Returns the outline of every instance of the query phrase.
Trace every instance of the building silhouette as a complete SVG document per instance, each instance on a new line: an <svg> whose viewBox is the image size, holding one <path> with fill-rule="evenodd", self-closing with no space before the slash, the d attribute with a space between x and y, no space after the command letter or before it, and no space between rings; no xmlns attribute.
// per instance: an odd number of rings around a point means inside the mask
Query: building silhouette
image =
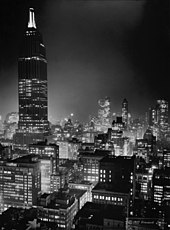
<svg viewBox="0 0 170 230"><path fill-rule="evenodd" d="M29 18L28 25L25 32L21 46L18 61L18 85L19 107L19 118L18 129L17 133L15 137L15 143L17 148L26 148L29 144L43 139L43 135L48 133L49 127L48 119L48 115L47 82L47 67L46 52L45 47L43 43L42 36L36 27L34 12L34 8L29 8Z"/></svg>

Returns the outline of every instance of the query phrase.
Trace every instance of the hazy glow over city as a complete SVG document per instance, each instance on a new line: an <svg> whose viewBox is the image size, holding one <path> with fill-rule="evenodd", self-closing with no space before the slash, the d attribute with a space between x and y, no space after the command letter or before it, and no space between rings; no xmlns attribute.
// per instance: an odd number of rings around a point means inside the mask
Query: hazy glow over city
<svg viewBox="0 0 170 230"><path fill-rule="evenodd" d="M56 1L50 0L31 4L35 6L36 18L39 22L38 27L43 34L44 39L44 43L47 49L48 71L49 105L49 120L54 121L66 117L73 112L76 118L82 120L87 120L89 114L95 115L97 110L97 101L106 95L111 98L112 112L120 112L120 103L125 96L130 103L130 110L137 114L143 112L158 98L169 98L166 89L166 84L168 77L167 63L165 45L166 47L166 36L162 37L162 32L166 30L166 17L160 18L157 15L163 6L163 2L153 7L146 1ZM2 76L0 101L2 110L1 113L4 117L7 112L16 111L18 107L17 90L17 59L19 46L23 29L27 24L28 14L26 14L26 8L30 3L23 1L20 5L4 4L2 31L8 39L1 38L3 46L2 50L5 56L1 58L1 76ZM4 11L13 12L14 16L9 13L7 20ZM158 81L155 82L154 79L163 79L165 83ZM16 17L14 21L12 17ZM1 103L5 100L6 103Z"/></svg>
<svg viewBox="0 0 170 230"><path fill-rule="evenodd" d="M168 18L170 11L169 0L159 0L155 1L139 0L43 0L31 1L4 0L1 5L3 10L0 15L1 32L0 41L1 56L0 61L0 73L2 77L0 88L0 229L7 230L27 229L62 230L111 230L115 229L124 230L136 229L145 230L170 230L170 133L169 104L170 100L169 89L169 74L170 26Z"/></svg>

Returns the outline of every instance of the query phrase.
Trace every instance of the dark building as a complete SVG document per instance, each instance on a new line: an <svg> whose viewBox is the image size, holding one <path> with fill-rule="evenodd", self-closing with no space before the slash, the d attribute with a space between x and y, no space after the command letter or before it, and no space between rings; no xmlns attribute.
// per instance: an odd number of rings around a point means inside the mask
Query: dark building
<svg viewBox="0 0 170 230"><path fill-rule="evenodd" d="M170 206L170 168L166 168L164 169L156 169L154 170L153 181L153 198L156 203L161 206Z"/></svg>
<svg viewBox="0 0 170 230"><path fill-rule="evenodd" d="M107 156L100 160L99 171L99 183L93 188L92 193L92 201L96 203L109 204L117 206L121 206L125 207L125 212L128 213L130 212L133 200L134 200L135 183L134 172L135 160L132 156L132 158L128 158L119 156L120 157L115 157L109 158L111 157Z"/></svg>
<svg viewBox="0 0 170 230"><path fill-rule="evenodd" d="M17 135L15 139L16 144L18 144L17 147L20 145L25 147L29 144L36 141L37 139L40 140L43 138L43 134L47 134L49 129L48 117L47 94L47 64L45 47L43 43L42 37L40 33L36 27L34 16L34 11L31 7L29 10L29 20L27 28L24 35L20 51L18 62L18 82L19 104L19 119Z"/></svg>
<svg viewBox="0 0 170 230"><path fill-rule="evenodd" d="M18 208L10 207L10 208L3 212L0 216L0 229L7 230L16 230L20 229L24 230L33 229L52 230L56 230L58 226L57 223L53 222L42 221L39 219L38 218L37 213L37 209L35 208Z"/></svg>
<svg viewBox="0 0 170 230"><path fill-rule="evenodd" d="M164 169L156 169L154 170L153 179L153 200L158 207L157 208L159 211L159 218L162 218L162 222L161 220L160 225L164 230L165 225L170 222L169 212L170 208L170 168L168 167ZM168 227L167 229L169 229Z"/></svg>
<svg viewBox="0 0 170 230"><path fill-rule="evenodd" d="M99 204L93 203L91 202L87 202L83 207L77 214L74 219L75 229L78 230L102 230L125 229L125 221L124 208L120 206L116 206Z"/></svg>
<svg viewBox="0 0 170 230"><path fill-rule="evenodd" d="M156 109L152 107L153 108L149 108L148 115L148 125L151 129L152 128L154 124L155 124L157 119L155 118L157 117L156 114L157 116Z"/></svg>

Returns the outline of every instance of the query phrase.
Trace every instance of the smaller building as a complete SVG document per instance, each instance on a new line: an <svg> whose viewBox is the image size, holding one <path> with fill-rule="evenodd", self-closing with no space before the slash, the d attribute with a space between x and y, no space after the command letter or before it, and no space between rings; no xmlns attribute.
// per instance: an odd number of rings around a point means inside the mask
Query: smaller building
<svg viewBox="0 0 170 230"><path fill-rule="evenodd" d="M96 184L99 180L99 161L110 153L110 151L104 150L97 150L93 153L81 152L80 155L80 161L83 167L83 180L92 182L92 183Z"/></svg>
<svg viewBox="0 0 170 230"><path fill-rule="evenodd" d="M4 211L8 208L12 206L15 207L21 207L26 206L30 207L37 204L37 198L39 194L41 191L41 180L40 163L37 156L33 154L32 154L17 158L15 160L7 161L0 161L0 212Z"/></svg>
<svg viewBox="0 0 170 230"><path fill-rule="evenodd" d="M42 193L46 193L50 192L51 180L51 175L56 175L59 169L58 170L59 164L59 146L58 146L55 144L47 144L46 140L45 142L39 142L36 144L30 144L29 147L29 152L32 154L36 154L38 157L40 161L41 167L40 165L41 171L41 189Z"/></svg>
<svg viewBox="0 0 170 230"><path fill-rule="evenodd" d="M42 195L39 199L38 205L37 208L38 214L38 218L42 221L52 222L56 223L60 230L61 229L71 230L73 222L74 217L77 213L78 209L78 201L76 197L77 196L71 196L68 191L60 190L59 192L55 192L49 195Z"/></svg>
<svg viewBox="0 0 170 230"><path fill-rule="evenodd" d="M135 196L142 199L147 200L151 200L152 196L152 183L153 169L151 168L148 168L144 169L137 169L135 173L135 184L136 182L135 191Z"/></svg>
<svg viewBox="0 0 170 230"><path fill-rule="evenodd" d="M139 218L133 217L135 218L127 218L126 221L126 230L130 229L145 230L157 230L162 229L159 226L159 222L160 220L156 218Z"/></svg>
<svg viewBox="0 0 170 230"><path fill-rule="evenodd" d="M92 200L92 190L94 186L93 183L92 183L88 181L82 181L79 183L75 183L70 181L68 185L69 187L70 188L75 189L86 190L87 192L87 201L91 202Z"/></svg>
<svg viewBox="0 0 170 230"><path fill-rule="evenodd" d="M54 222L44 222L37 218L37 209L33 208L25 208L27 209L22 208L18 208L10 207L10 208L3 212L0 216L0 229L7 230L14 230L23 229L21 230L36 229L53 230L57 229L57 224Z"/></svg>
<svg viewBox="0 0 170 230"><path fill-rule="evenodd" d="M78 210L80 210L85 204L88 200L86 199L88 199L88 195L86 190L74 189L69 189L69 193L71 196L75 196L77 198L78 202Z"/></svg>
<svg viewBox="0 0 170 230"><path fill-rule="evenodd" d="M59 189L64 188L65 185L68 184L69 178L69 173L67 169L68 168L63 167L59 167L58 173L57 171L55 174L51 174L50 177L50 190L51 194L53 192L57 192Z"/></svg>

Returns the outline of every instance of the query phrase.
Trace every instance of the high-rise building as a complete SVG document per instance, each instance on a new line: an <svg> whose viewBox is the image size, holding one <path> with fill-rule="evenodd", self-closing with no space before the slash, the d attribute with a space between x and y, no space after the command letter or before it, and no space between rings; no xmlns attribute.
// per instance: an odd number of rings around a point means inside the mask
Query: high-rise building
<svg viewBox="0 0 170 230"><path fill-rule="evenodd" d="M2 212L11 206L16 207L21 207L25 206L30 207L33 205L36 205L37 199L39 194L41 190L41 179L40 164L37 156L32 154L26 156L14 159L15 160L9 161L5 160L0 162L0 212Z"/></svg>
<svg viewBox="0 0 170 230"><path fill-rule="evenodd" d="M98 112L98 117L96 126L96 130L99 131L107 132L108 128L112 127L111 126L111 117L110 106L111 108L110 103L111 105L110 98L108 97L106 97L103 99L98 100L99 109Z"/></svg>
<svg viewBox="0 0 170 230"><path fill-rule="evenodd" d="M36 26L34 14L34 9L30 7L29 12L29 21L24 35L23 40L20 51L18 62L18 82L19 104L19 118L18 129L17 133L16 144L20 144L20 145L25 147L29 144L37 140L41 140L43 135L40 134L47 134L49 127L48 118L47 95L47 63L45 47L43 43L42 37Z"/></svg>
<svg viewBox="0 0 170 230"><path fill-rule="evenodd" d="M122 121L124 122L125 126L125 128L127 128L128 122L128 103L127 99L124 99L122 103Z"/></svg>
<svg viewBox="0 0 170 230"><path fill-rule="evenodd" d="M156 122L156 109L154 108L149 108L148 115L148 126L151 128L153 128L153 126Z"/></svg>
<svg viewBox="0 0 170 230"><path fill-rule="evenodd" d="M164 133L167 132L168 128L168 102L165 100L157 100L157 107L156 105L157 111L157 119L158 125L160 129L160 131Z"/></svg>
<svg viewBox="0 0 170 230"><path fill-rule="evenodd" d="M154 136L156 136L157 139L161 139L165 137L165 133L166 135L168 131L168 125L169 127L168 120L168 101L160 99L161 100L157 100L156 106L152 108L149 109L148 123L149 127L153 132Z"/></svg>
<svg viewBox="0 0 170 230"><path fill-rule="evenodd" d="M40 161L41 179L41 192L44 193L50 193L51 179L50 181L51 175L56 175L57 171L58 173L59 161L59 147L55 144L48 144L45 142L39 142L41 143L34 144L30 144L29 147L29 153L37 155Z"/></svg>

